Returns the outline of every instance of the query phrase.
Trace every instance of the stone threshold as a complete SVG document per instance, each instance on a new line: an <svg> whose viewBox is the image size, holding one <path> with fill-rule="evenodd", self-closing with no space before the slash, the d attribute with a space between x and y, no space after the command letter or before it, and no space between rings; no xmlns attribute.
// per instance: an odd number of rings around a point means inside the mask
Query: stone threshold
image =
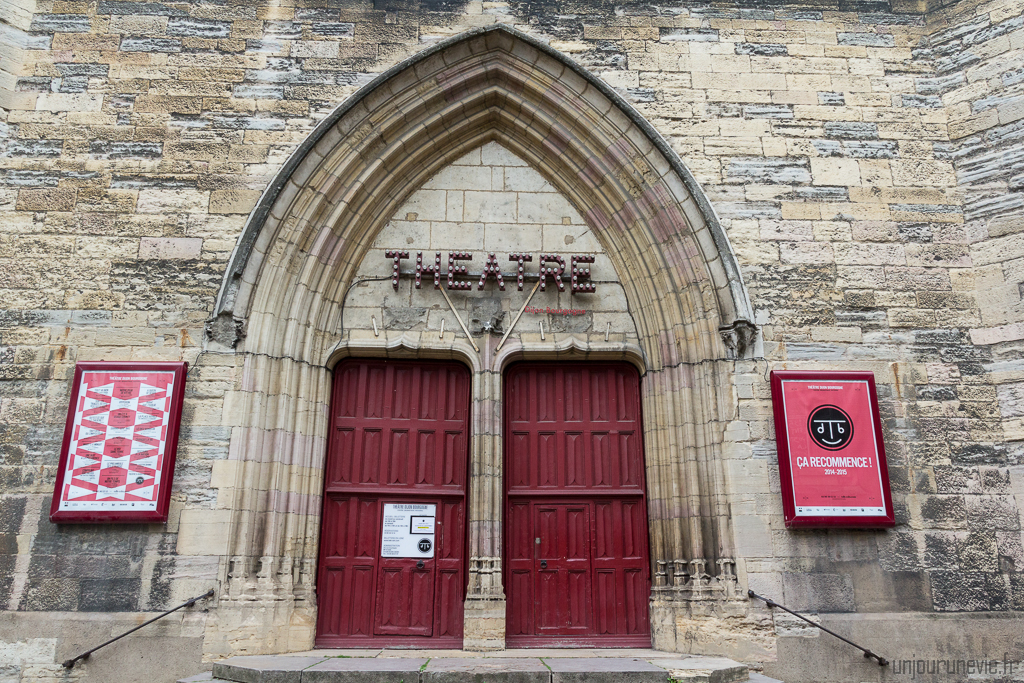
<svg viewBox="0 0 1024 683"><path fill-rule="evenodd" d="M688 683L780 683L749 670L745 665L726 658L684 655L647 649L585 649L530 649L480 653L457 650L391 650L387 649L323 650L277 655L233 657L214 664L213 671L179 680L178 683L226 682L239 683L668 683L673 680Z"/></svg>

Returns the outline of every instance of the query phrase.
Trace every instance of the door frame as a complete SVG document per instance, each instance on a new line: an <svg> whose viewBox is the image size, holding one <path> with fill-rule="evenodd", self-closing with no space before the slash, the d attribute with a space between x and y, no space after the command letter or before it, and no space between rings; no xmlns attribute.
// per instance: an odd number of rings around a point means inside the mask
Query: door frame
<svg viewBox="0 0 1024 683"><path fill-rule="evenodd" d="M641 493L636 495L644 522L644 536L646 563L645 578L648 586L646 615L648 622L648 633L639 635L588 636L584 637L572 636L508 635L509 618L506 616L506 647L510 649L541 647L556 648L586 647L591 648L650 647L654 636L650 612L650 592L653 587L650 546L650 522L647 510L647 485L643 415L640 391L642 375L636 365L626 360L533 360L526 358L504 365L501 372L502 476L502 508L501 537L502 579L506 597L506 615L510 615L512 604L510 581L509 542L510 500L529 501L531 505L535 502L568 503L585 500L591 503L590 558L592 573L592 590L596 590L593 556L596 545L596 501L608 499L621 499L633 496L588 489L577 494L568 493L564 490L554 491L533 490L529 493L510 494L509 446L511 442L510 413L507 397L509 374L524 365L551 366L575 364L591 366L626 366L637 374L637 393L635 397L637 410L637 435L640 440L640 455L639 472ZM591 603L595 611L593 618L596 625L596 604Z"/></svg>

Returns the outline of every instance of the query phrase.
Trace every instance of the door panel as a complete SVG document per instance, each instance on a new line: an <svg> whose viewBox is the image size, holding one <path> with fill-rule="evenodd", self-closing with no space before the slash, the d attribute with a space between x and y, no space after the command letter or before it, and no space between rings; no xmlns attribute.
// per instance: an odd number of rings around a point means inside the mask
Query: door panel
<svg viewBox="0 0 1024 683"><path fill-rule="evenodd" d="M466 578L464 563L465 551L465 506L463 500L440 501L437 510L437 525L435 557L429 561L434 563L437 574L435 580L437 594L435 600L434 636L462 637L464 616L463 603Z"/></svg>
<svg viewBox="0 0 1024 683"><path fill-rule="evenodd" d="M540 540L536 562L537 581L541 584L534 607L537 615L537 635L567 636L588 634L592 620L592 602L590 542L590 503L569 504L535 504L536 534Z"/></svg>
<svg viewBox="0 0 1024 683"><path fill-rule="evenodd" d="M538 550L534 563L538 586L534 608L537 624L536 635L564 636L584 633L589 629L591 608L590 599L589 506L585 503L569 505L534 505L535 530L540 543L535 543Z"/></svg>
<svg viewBox="0 0 1024 683"><path fill-rule="evenodd" d="M392 645L422 641L424 646L461 646L463 626L463 604L466 582L465 551L465 508L470 380L467 368L454 363L354 359L342 362L335 371L325 482L318 587L317 647ZM384 503L425 503L436 505L434 556L418 567L416 558L380 558L382 512Z"/></svg>
<svg viewBox="0 0 1024 683"><path fill-rule="evenodd" d="M505 585L508 601L506 641L509 646L558 645L623 646L650 645L648 606L650 575L639 398L639 377L633 368L624 364L528 364L516 365L505 375L506 445Z"/></svg>
<svg viewBox="0 0 1024 683"><path fill-rule="evenodd" d="M507 594L519 596L517 601L508 600L507 604L506 631L509 636L518 635L529 635L533 633L534 592L532 583L534 574L534 561L536 554L531 506L529 502L516 502L508 506L506 518L506 563L508 570L505 586Z"/></svg>
<svg viewBox="0 0 1024 683"><path fill-rule="evenodd" d="M341 602L343 596L354 596L350 610L328 614L329 623L323 626L331 633L343 632L369 636L372 632L372 598L375 588L377 532L378 526L378 504L376 500L342 496L330 496L325 503L325 522L321 541L322 553L326 555L321 561L322 580L320 591L323 600L334 603Z"/></svg>
<svg viewBox="0 0 1024 683"><path fill-rule="evenodd" d="M463 631L462 572L455 570L445 570L439 569L437 583L439 594L437 598L436 621L436 635L441 636L461 637Z"/></svg>
<svg viewBox="0 0 1024 683"><path fill-rule="evenodd" d="M404 558L400 560L383 560L380 572L376 618L374 633L378 635L411 635L428 636L432 634L433 618L433 602L434 574L433 567L418 570L413 561Z"/></svg>
<svg viewBox="0 0 1024 683"><path fill-rule="evenodd" d="M592 364L572 373L562 369L565 365L522 364L512 367L505 380L507 449L506 453L507 491L508 495L527 494L539 487L559 489L608 487L613 494L644 496L643 461L639 401L639 378L632 366L616 364ZM577 392L566 387L567 378L586 389ZM524 402L522 392L533 398Z"/></svg>
<svg viewBox="0 0 1024 683"><path fill-rule="evenodd" d="M396 361L347 361L336 371L333 403L331 433L328 449L327 490L379 489L386 483L390 495L398 485L418 490L422 486L464 497L468 451L469 373L463 366L451 363L427 363ZM431 395L427 390L441 392Z"/></svg>

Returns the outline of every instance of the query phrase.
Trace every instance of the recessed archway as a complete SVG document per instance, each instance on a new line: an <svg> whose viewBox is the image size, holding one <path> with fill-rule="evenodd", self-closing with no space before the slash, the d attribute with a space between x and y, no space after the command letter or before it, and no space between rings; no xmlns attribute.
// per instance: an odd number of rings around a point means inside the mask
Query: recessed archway
<svg viewBox="0 0 1024 683"><path fill-rule="evenodd" d="M236 469L232 498L231 599L259 585L287 599L308 600L316 553L330 383L328 361L346 341L336 331L345 294L374 237L406 197L441 168L469 150L495 140L532 165L576 207L611 256L636 323L644 369L641 393L644 408L652 562L665 582L702 584L705 564L731 557L731 537L718 455L732 400L724 382L728 359L744 352L753 334L750 306L728 240L696 182L661 137L611 89L557 52L522 33L500 26L474 31L439 44L384 73L326 119L290 159L261 198L236 246L217 304L210 337L234 345L245 358L242 386L234 395L232 450L244 464ZM470 599L501 594L486 563L500 556L500 493L470 526ZM500 426L480 417L478 429L489 436L471 444L471 461L481 470L501 467ZM470 486L470 498L495 498L484 480Z"/></svg>

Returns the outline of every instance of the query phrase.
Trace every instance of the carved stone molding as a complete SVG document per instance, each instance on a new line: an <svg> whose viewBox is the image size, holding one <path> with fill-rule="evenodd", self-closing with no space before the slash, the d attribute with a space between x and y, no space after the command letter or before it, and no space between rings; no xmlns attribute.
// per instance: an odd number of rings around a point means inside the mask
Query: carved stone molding
<svg viewBox="0 0 1024 683"><path fill-rule="evenodd" d="M500 557L471 557L469 563L469 587L467 593L467 599L505 599L502 587L502 566Z"/></svg>
<svg viewBox="0 0 1024 683"><path fill-rule="evenodd" d="M756 326L745 320L738 320L730 325L720 327L719 331L725 344L730 359L740 359L746 357L753 348L757 333Z"/></svg>
<svg viewBox="0 0 1024 683"><path fill-rule="evenodd" d="M722 558L715 561L719 572L713 577L706 572L708 561L703 559L664 561L657 561L654 577L654 600L715 601L745 599L739 592L737 578L735 572L735 560L731 558ZM671 565L672 571L671 575L666 571Z"/></svg>
<svg viewBox="0 0 1024 683"><path fill-rule="evenodd" d="M208 339L226 347L234 348L245 338L247 325L245 319L232 316L229 312L223 312L218 315L207 320L205 326L205 334Z"/></svg>

